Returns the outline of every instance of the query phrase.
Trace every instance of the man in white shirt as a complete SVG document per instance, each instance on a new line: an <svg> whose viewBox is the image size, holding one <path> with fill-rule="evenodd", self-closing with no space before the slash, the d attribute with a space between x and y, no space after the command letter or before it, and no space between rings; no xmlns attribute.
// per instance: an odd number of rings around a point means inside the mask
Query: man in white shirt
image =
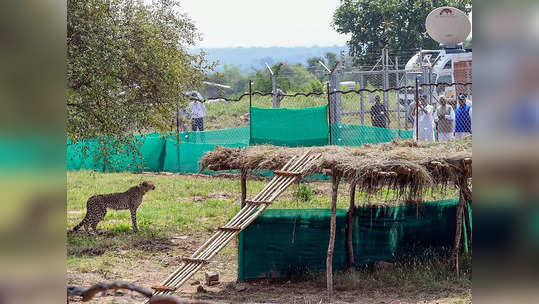
<svg viewBox="0 0 539 304"><path fill-rule="evenodd" d="M437 121L438 141L442 142L443 141L448 140L453 138L454 128L455 113L452 107L447 102L442 95L439 99L440 106L438 108L436 112L435 118Z"/></svg>
<svg viewBox="0 0 539 304"><path fill-rule="evenodd" d="M206 111L205 105L203 103L204 99L202 97L198 92L191 93L191 101L189 105L190 109L190 115L192 119L192 131L204 131L204 122L203 122Z"/></svg>
<svg viewBox="0 0 539 304"><path fill-rule="evenodd" d="M414 138L417 138L418 141L434 142L434 109L432 105L428 104L427 95L422 95L420 103L419 101L418 106L414 107L412 114L414 118ZM415 120L417 114L417 123ZM416 128L417 125L418 131Z"/></svg>

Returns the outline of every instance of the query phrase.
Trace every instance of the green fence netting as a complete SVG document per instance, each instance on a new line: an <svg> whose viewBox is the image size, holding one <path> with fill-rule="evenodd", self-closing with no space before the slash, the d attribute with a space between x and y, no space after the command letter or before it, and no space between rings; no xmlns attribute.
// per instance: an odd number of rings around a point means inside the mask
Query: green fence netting
<svg viewBox="0 0 539 304"><path fill-rule="evenodd" d="M374 144L382 142L389 142L396 138L407 139L411 139L413 136L413 130L405 130L381 128L372 126L345 124L332 124L332 144L346 146L357 146L368 143L369 144Z"/></svg>
<svg viewBox="0 0 539 304"><path fill-rule="evenodd" d="M273 144L273 145L294 147L299 146L313 146L328 145L329 131L327 116L327 106L316 107L296 109L281 108L277 109L272 109L252 107L250 111L251 123L251 144Z"/></svg>
<svg viewBox="0 0 539 304"><path fill-rule="evenodd" d="M330 209L314 209L288 210L268 209L241 233L238 260L238 280L261 278L279 278L288 277L306 272L324 272L329 235ZM441 250L451 248L454 240L456 207L458 199L441 201L429 202L419 206L375 207L361 207L356 209L354 216L353 246L356 265L366 264L378 261L393 261L401 256L420 255L427 249L437 248ZM346 235L347 227L346 210L337 210L337 223L333 269L337 271L347 269Z"/></svg>
<svg viewBox="0 0 539 304"><path fill-rule="evenodd" d="M329 141L329 130L327 112L327 106L293 109L282 108L274 109L252 107L250 111L250 126L199 132L180 132L178 139L175 133L154 133L141 135L133 137L133 143L138 149L138 153L131 153L132 149L108 150L107 157L103 157L103 148L99 141L95 139L78 142L67 141L67 170L78 170L82 169L102 171L104 167L103 163L106 159L105 171L109 172L128 171L163 171L183 173L193 173L199 170L198 161L206 152L214 150L215 146L238 147L260 144L270 144L284 146L308 146L327 145ZM369 126L344 124L333 124L332 129L332 145L356 146L368 143L388 142L398 137L404 139L413 137L412 131L388 129Z"/></svg>
<svg viewBox="0 0 539 304"><path fill-rule="evenodd" d="M149 171L158 172L162 171L188 173L199 172L198 161L204 153L214 150L215 146L242 147L249 145L249 126L244 127L200 132L180 132L178 137L173 133L152 133L133 137L132 144L137 147L139 153L134 153L126 146L121 150L107 148L107 163L105 171L109 172L130 171ZM96 138L84 141L76 142L67 141L67 170L81 170L79 169L102 171L105 158L102 145Z"/></svg>
<svg viewBox="0 0 539 304"><path fill-rule="evenodd" d="M157 133L136 136L132 139L131 144L137 147L138 153L126 145L119 148L111 148L106 140L101 142L96 139L92 139L85 141L75 142L67 141L67 147L66 162L67 170L78 170L82 169L89 170L103 170L105 160L106 160L105 169L108 172L131 171L163 171L163 163L165 155L165 138ZM103 142L110 147L103 149Z"/></svg>

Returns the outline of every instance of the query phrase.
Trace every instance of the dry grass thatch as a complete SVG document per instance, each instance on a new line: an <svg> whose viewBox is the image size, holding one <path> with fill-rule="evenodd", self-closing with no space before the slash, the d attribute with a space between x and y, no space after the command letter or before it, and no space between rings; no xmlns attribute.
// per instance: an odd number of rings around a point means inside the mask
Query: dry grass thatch
<svg viewBox="0 0 539 304"><path fill-rule="evenodd" d="M411 200L421 200L426 189L435 185L439 185L443 188L458 183L458 177L464 175L471 177L471 166L472 148L471 139L438 143L418 143L411 140L404 141L398 140L388 143L355 147L329 146L302 148L290 148L265 145L242 148L227 148L219 147L215 150L207 153L199 162L202 170L207 169L216 171L225 170L276 170L281 168L291 157L302 153L307 149L311 149L313 153L322 153L321 157L308 172L330 175L337 174L350 182L356 183L360 190L369 193L375 193L384 188L389 188L397 190L397 196L401 197L406 196Z"/></svg>

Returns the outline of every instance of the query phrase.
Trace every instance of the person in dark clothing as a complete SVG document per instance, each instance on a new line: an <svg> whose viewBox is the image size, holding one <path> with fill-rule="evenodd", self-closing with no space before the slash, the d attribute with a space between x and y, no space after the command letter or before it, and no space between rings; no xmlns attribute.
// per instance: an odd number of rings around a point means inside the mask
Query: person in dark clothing
<svg viewBox="0 0 539 304"><path fill-rule="evenodd" d="M385 106L380 102L380 98L377 94L377 96L375 96L375 103L371 108L371 117L372 125L376 127L384 128L388 127L390 122L389 115L389 114Z"/></svg>

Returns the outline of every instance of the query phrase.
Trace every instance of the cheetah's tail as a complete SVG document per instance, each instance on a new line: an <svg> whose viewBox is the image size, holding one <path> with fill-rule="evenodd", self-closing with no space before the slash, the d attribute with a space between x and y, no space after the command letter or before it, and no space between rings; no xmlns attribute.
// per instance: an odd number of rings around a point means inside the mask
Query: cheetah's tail
<svg viewBox="0 0 539 304"><path fill-rule="evenodd" d="M74 232L78 231L85 223L87 220L87 215L86 215L81 222L74 227L73 228L71 231Z"/></svg>

